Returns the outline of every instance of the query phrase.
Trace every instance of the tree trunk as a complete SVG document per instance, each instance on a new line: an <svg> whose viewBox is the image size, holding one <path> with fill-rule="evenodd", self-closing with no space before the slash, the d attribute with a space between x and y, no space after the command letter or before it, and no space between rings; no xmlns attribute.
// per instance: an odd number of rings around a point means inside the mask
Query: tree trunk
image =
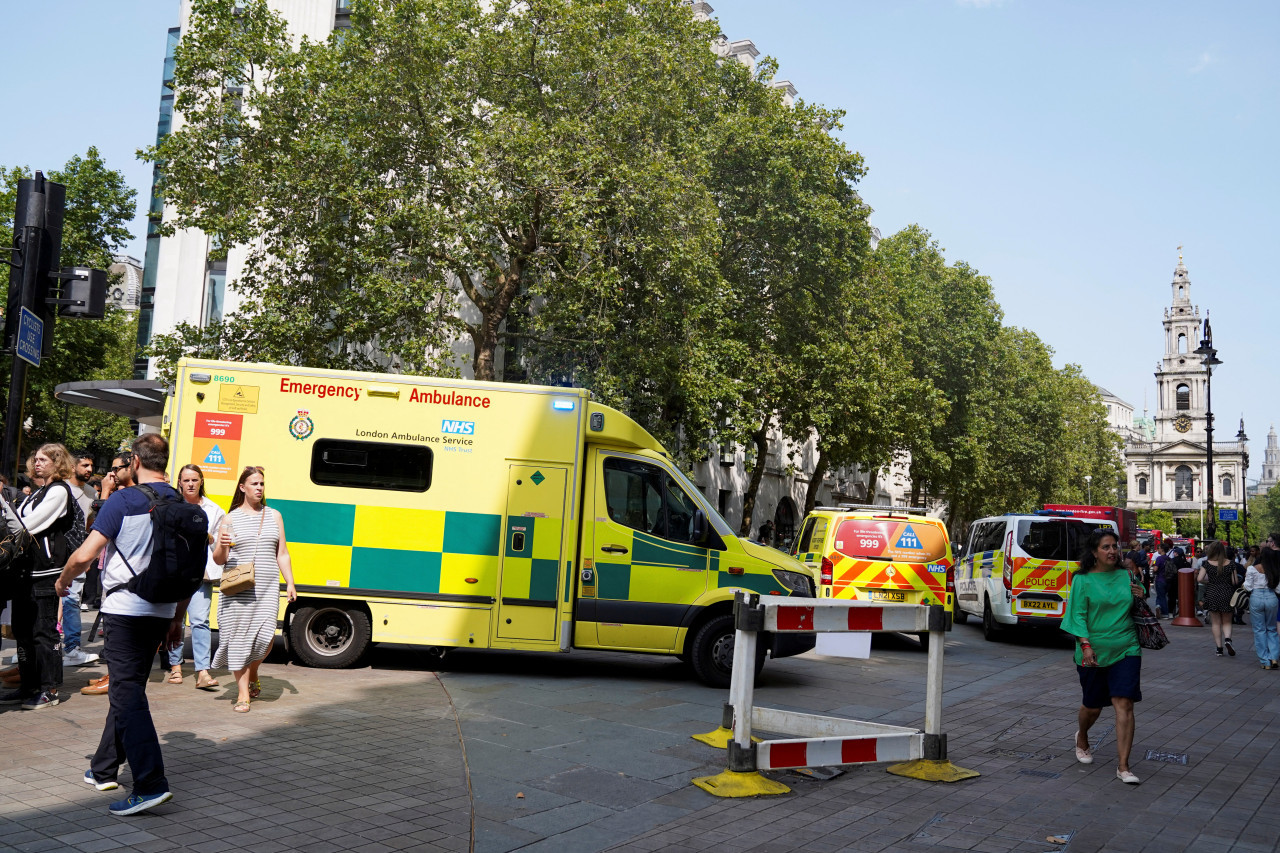
<svg viewBox="0 0 1280 853"><path fill-rule="evenodd" d="M881 469L873 467L869 469L866 494L867 503L874 504L878 478Z"/></svg>
<svg viewBox="0 0 1280 853"><path fill-rule="evenodd" d="M740 526L740 535L750 539L756 496L767 464L768 440L768 432L772 418L771 414L765 417L762 427L758 430L753 432L751 437L756 449L756 463L752 471L748 487L744 495L742 522Z"/></svg>
<svg viewBox="0 0 1280 853"><path fill-rule="evenodd" d="M909 506L920 506L922 485L921 480L913 476L912 481Z"/></svg>
<svg viewBox="0 0 1280 853"><path fill-rule="evenodd" d="M817 503L818 493L829 465L829 458L825 450L819 447L818 459L813 472L806 491L805 503L802 515L807 516L813 509Z"/></svg>

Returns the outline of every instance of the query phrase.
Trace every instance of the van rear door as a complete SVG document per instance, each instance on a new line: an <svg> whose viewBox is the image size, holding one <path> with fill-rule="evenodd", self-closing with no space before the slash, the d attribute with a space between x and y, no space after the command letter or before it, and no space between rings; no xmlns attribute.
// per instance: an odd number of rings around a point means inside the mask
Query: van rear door
<svg viewBox="0 0 1280 853"><path fill-rule="evenodd" d="M1013 539L1013 613L1019 617L1061 618L1064 614L1070 588L1072 570L1076 568L1088 537L1098 527L1114 530L1114 524L1109 522L1047 516L1042 518L1024 518L1017 521Z"/></svg>

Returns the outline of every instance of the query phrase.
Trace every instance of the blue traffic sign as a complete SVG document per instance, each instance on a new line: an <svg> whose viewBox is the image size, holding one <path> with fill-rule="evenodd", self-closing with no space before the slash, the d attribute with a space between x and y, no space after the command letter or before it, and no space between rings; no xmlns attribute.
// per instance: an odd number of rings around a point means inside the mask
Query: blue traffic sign
<svg viewBox="0 0 1280 853"><path fill-rule="evenodd" d="M36 367L40 366L43 338L43 321L27 308L23 306L20 310L19 326L16 341L15 353L18 357Z"/></svg>
<svg viewBox="0 0 1280 853"><path fill-rule="evenodd" d="M1233 522L1238 520L1238 510L1234 509L1219 509L1218 513L1220 521L1231 521Z"/></svg>

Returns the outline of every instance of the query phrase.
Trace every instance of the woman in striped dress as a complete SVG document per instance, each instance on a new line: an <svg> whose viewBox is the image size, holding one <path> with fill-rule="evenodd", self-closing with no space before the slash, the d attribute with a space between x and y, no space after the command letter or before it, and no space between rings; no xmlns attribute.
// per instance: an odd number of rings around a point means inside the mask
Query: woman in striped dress
<svg viewBox="0 0 1280 853"><path fill-rule="evenodd" d="M261 693L257 668L270 651L276 632L279 608L279 580L284 575L289 601L297 599L281 514L265 505L265 481L262 467L249 466L242 472L213 554L214 561L229 568L251 562L254 566L255 585L232 595L220 595L218 608L219 646L213 660L213 667L231 669L237 684L238 694L233 710L242 713L250 711L250 701Z"/></svg>

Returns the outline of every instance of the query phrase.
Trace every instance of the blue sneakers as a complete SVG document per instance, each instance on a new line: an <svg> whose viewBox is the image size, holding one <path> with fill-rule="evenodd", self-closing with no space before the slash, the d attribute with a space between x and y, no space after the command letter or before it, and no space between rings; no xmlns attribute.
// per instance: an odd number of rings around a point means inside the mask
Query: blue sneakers
<svg viewBox="0 0 1280 853"><path fill-rule="evenodd" d="M152 808L172 800L171 792L166 791L161 793L150 795L131 795L126 799L111 803L109 810L113 815L122 816L132 815Z"/></svg>
<svg viewBox="0 0 1280 853"><path fill-rule="evenodd" d="M95 779L91 770L87 770L84 775L84 782L93 786L99 791L106 791L118 789L119 786L117 781L113 779L107 781L99 782Z"/></svg>

